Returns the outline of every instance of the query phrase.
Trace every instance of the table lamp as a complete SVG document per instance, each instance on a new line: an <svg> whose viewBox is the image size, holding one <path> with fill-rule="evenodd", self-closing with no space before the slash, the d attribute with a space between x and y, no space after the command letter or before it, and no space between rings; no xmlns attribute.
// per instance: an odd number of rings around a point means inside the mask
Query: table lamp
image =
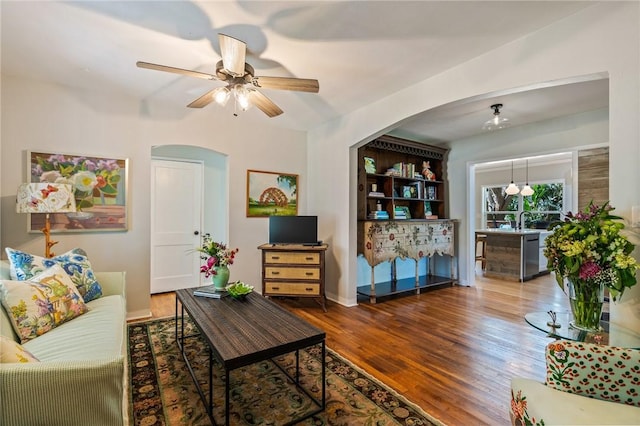
<svg viewBox="0 0 640 426"><path fill-rule="evenodd" d="M50 220L50 213L56 213L75 212L76 208L73 189L72 185L68 184L50 183L24 183L18 187L16 213L45 213L45 226L41 230L45 236L45 255L48 259L55 255L50 248L58 242L56 241L51 241L50 236L51 229Z"/></svg>

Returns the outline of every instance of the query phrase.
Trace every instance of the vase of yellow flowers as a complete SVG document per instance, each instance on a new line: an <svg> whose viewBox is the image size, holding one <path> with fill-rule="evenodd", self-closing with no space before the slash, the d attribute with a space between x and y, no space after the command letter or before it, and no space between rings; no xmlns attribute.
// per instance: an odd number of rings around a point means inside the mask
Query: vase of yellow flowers
<svg viewBox="0 0 640 426"><path fill-rule="evenodd" d="M571 325L576 328L590 331L599 329L605 287L614 301L619 300L626 289L636 284L636 271L640 266L631 254L635 246L619 233L624 228L624 224L618 221L622 218L609 213L615 209L606 202L602 207L592 203L584 211L576 214L568 213L563 221L552 223L548 229L554 232L545 240L546 245L544 253L548 260L548 269L554 272L559 285L565 291L565 281L574 319Z"/></svg>
<svg viewBox="0 0 640 426"><path fill-rule="evenodd" d="M202 246L196 249L201 253L201 259L206 260L205 264L200 267L200 272L205 274L205 277L212 276L212 281L215 286L216 290L223 291L228 284L230 275L229 266L234 263L235 257L239 250L238 248L232 249L228 248L226 244L213 241L209 233L203 235L203 241Z"/></svg>

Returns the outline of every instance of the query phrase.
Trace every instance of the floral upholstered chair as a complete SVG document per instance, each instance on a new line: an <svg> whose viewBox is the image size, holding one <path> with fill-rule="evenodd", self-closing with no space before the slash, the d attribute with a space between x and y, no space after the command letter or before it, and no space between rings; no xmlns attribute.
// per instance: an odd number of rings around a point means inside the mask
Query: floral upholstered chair
<svg viewBox="0 0 640 426"><path fill-rule="evenodd" d="M546 348L546 383L541 383L531 379L513 378L511 384L511 399L510 414L513 425L521 426L532 425L640 425L640 350L586 343L559 340L548 344Z"/></svg>

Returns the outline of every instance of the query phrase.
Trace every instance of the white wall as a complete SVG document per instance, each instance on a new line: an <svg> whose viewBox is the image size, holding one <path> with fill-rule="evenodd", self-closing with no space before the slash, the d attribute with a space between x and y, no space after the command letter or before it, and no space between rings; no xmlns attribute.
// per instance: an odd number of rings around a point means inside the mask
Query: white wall
<svg viewBox="0 0 640 426"><path fill-rule="evenodd" d="M332 235L331 255L340 266L339 271L328 271L329 276L337 281L328 290L344 304L356 304L356 167L353 152L356 146L389 129L405 118L440 105L486 93L578 76L607 73L610 79L610 119L609 123L611 200L620 215L629 219L632 205L640 205L639 190L630 191L625 182L640 182L640 170L637 166L640 159L640 129L638 121L640 114L640 25L640 5L636 2L606 2L600 3L527 37L513 42L348 115L311 132L309 138L313 163L323 165L309 168L309 179L316 183L311 207L326 210L326 216L320 225L322 235ZM461 220L460 229L469 229L467 174L466 167L451 167L451 164L461 164L474 159L469 155L458 155L457 148L453 147L449 159L450 216ZM459 243L461 276L467 276L469 251L468 235L460 233ZM625 315L640 318L640 309L631 307ZM631 293L629 304L637 307L640 302ZM640 295L640 284L631 292Z"/></svg>
<svg viewBox="0 0 640 426"><path fill-rule="evenodd" d="M87 249L95 271L127 270L128 311L130 316L143 316L149 312L149 230L151 146L164 145L189 145L207 148L228 156L229 177L228 204L219 208L228 209L230 245L241 248L231 276L260 286L261 277L260 254L256 247L268 240L268 223L266 218L246 218L246 169L252 169L287 172L300 175L300 213L305 214L308 196L306 169L307 150L305 133L255 125L247 126L243 120L210 108L194 111L183 108L172 111L126 98L73 91L66 88L2 75L1 157L0 174L2 248L7 246L43 255L44 238L41 233L26 233L26 215L15 214L15 196L17 187L26 177L26 150L39 150L124 158L129 158L129 231L113 233L54 234L59 243L55 248L58 254L77 246Z"/></svg>

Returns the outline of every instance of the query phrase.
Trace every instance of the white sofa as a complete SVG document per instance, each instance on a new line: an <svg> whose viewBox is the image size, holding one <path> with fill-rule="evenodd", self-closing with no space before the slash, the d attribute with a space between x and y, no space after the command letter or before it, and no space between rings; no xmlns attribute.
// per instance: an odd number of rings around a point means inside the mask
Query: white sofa
<svg viewBox="0 0 640 426"><path fill-rule="evenodd" d="M24 343L23 347L41 362L0 364L0 425L7 426L46 425L83 425L122 425L128 423L128 396L127 335L125 289L125 272L97 272L96 277L102 288L103 296L87 303L88 312L61 325L42 335ZM19 342L6 311L0 305L0 334ZM10 279L8 262L0 261L0 280Z"/></svg>
<svg viewBox="0 0 640 426"><path fill-rule="evenodd" d="M604 345L560 340L549 343L546 348L546 378L545 383L525 378L513 378L511 382L511 397L510 415L513 426L538 425L640 425L640 350L622 348Z"/></svg>

